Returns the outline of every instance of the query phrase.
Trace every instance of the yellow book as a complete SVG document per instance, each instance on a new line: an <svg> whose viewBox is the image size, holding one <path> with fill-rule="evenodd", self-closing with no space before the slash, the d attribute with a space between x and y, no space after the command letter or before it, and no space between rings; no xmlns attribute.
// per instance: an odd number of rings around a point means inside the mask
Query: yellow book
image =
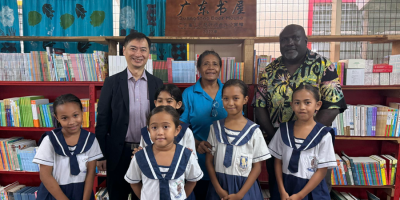
<svg viewBox="0 0 400 200"><path fill-rule="evenodd" d="M380 168L380 172L378 173L380 173L383 185L389 185L389 184L386 179L386 167L385 160L375 155L371 155L373 156L369 156L373 159L377 161L378 161Z"/></svg>
<svg viewBox="0 0 400 200"><path fill-rule="evenodd" d="M388 155L386 156L388 157L392 160L391 173L391 185L394 185L395 183L395 178L397 167L397 159L392 156Z"/></svg>

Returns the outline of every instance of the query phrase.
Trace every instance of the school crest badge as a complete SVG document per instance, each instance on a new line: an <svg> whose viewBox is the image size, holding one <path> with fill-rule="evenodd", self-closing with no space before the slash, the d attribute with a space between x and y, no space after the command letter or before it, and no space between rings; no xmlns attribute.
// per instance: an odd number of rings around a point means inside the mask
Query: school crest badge
<svg viewBox="0 0 400 200"><path fill-rule="evenodd" d="M248 167L248 156L241 156L239 162L239 168L242 170L246 170Z"/></svg>
<svg viewBox="0 0 400 200"><path fill-rule="evenodd" d="M175 198L178 199L182 196L183 190L184 189L183 182L181 181L177 181L176 183L175 181L176 187L177 195L175 195Z"/></svg>
<svg viewBox="0 0 400 200"><path fill-rule="evenodd" d="M310 166L312 166L308 168L308 171L312 172L316 172L318 168L318 164L319 162L317 158L315 157L317 156L312 156L308 157L310 158Z"/></svg>

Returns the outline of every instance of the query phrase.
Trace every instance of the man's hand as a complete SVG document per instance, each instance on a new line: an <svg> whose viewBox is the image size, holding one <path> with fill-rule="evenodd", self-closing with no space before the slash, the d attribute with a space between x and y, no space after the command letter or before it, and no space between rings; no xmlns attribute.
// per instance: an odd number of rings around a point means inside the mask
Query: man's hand
<svg viewBox="0 0 400 200"><path fill-rule="evenodd" d="M212 147L210 143L206 141L201 141L198 146L197 148L197 152L200 154L209 153L211 152L211 149Z"/></svg>
<svg viewBox="0 0 400 200"><path fill-rule="evenodd" d="M139 146L138 148L134 148L134 152L133 150L131 158L133 158L134 155L139 151L143 149L143 148Z"/></svg>
<svg viewBox="0 0 400 200"><path fill-rule="evenodd" d="M99 171L106 171L107 167L106 166L106 160L101 160L103 161L97 161L96 164Z"/></svg>

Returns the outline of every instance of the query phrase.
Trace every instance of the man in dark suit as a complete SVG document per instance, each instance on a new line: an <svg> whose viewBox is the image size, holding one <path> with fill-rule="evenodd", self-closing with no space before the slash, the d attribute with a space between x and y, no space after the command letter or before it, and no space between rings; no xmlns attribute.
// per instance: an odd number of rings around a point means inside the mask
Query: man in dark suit
<svg viewBox="0 0 400 200"><path fill-rule="evenodd" d="M123 179L130 163L133 149L139 146L141 135L140 131L142 127L146 126L146 118L150 111L155 107L154 102L155 91L163 85L162 80L150 74L144 69L150 54L151 40L142 33L137 32L127 35L124 42L123 53L127 62L127 69L106 79L102 88L98 106L98 111L96 131L96 137L100 145L102 152L105 157L97 161L97 166L100 171L107 171L107 189L111 200L126 200L130 192L134 198L135 196L129 184Z"/></svg>

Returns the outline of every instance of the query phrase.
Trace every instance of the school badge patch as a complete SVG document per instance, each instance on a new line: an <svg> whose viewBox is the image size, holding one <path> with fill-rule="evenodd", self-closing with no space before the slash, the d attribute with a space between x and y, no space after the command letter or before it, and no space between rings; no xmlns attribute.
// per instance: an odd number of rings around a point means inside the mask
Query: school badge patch
<svg viewBox="0 0 400 200"><path fill-rule="evenodd" d="M176 195L175 196L176 200L177 199L181 198L184 188L183 183L182 181L177 181L175 182L176 186L176 190L178 194Z"/></svg>
<svg viewBox="0 0 400 200"><path fill-rule="evenodd" d="M242 170L246 170L248 167L248 156L241 156L239 162L239 168Z"/></svg>
<svg viewBox="0 0 400 200"><path fill-rule="evenodd" d="M312 172L316 172L318 168L318 164L319 162L317 158L315 157L317 156L311 156L309 157L310 161L310 166L312 166L308 168L307 167L308 171Z"/></svg>

